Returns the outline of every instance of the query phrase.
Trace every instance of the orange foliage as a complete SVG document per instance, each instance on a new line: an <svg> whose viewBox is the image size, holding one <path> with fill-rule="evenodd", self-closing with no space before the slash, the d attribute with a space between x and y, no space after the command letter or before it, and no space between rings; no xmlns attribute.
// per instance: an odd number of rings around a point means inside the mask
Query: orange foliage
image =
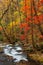
<svg viewBox="0 0 43 65"><path fill-rule="evenodd" d="M43 35L38 36L41 38L43 38Z"/></svg>
<svg viewBox="0 0 43 65"><path fill-rule="evenodd" d="M31 18L31 16L27 16L25 19L26 22L29 22Z"/></svg>
<svg viewBox="0 0 43 65"><path fill-rule="evenodd" d="M20 28L24 28L28 26L28 23L21 23Z"/></svg>
<svg viewBox="0 0 43 65"><path fill-rule="evenodd" d="M39 19L42 23L43 21L43 14L39 15Z"/></svg>
<svg viewBox="0 0 43 65"><path fill-rule="evenodd" d="M43 41L43 35L40 35L39 38L40 41Z"/></svg>
<svg viewBox="0 0 43 65"><path fill-rule="evenodd" d="M20 37L21 40L25 40L26 37L23 33Z"/></svg>
<svg viewBox="0 0 43 65"><path fill-rule="evenodd" d="M43 4L43 0L39 0L41 1L39 2Z"/></svg>
<svg viewBox="0 0 43 65"><path fill-rule="evenodd" d="M43 14L42 14L38 16L35 16L33 17L35 25L36 24L38 24L43 22Z"/></svg>
<svg viewBox="0 0 43 65"><path fill-rule="evenodd" d="M39 7L43 4L43 0L40 0L37 5Z"/></svg>
<svg viewBox="0 0 43 65"><path fill-rule="evenodd" d="M27 15L31 14L30 13L30 11L29 0L24 0L24 6L21 7L21 11Z"/></svg>
<svg viewBox="0 0 43 65"><path fill-rule="evenodd" d="M26 36L25 34L27 34L27 33L30 29L30 25L29 27L28 23L24 22L25 23L21 23L20 26L21 32L23 28L24 32L24 34L21 34L20 37L21 40L25 40Z"/></svg>
<svg viewBox="0 0 43 65"><path fill-rule="evenodd" d="M25 11L29 10L30 7L27 5L25 6L23 6L22 11Z"/></svg>
<svg viewBox="0 0 43 65"><path fill-rule="evenodd" d="M26 35L30 29L30 25L29 27L28 23L22 23L20 26L21 32L23 28L24 32L24 33L20 35L20 39L23 40L25 40L26 36Z"/></svg>
<svg viewBox="0 0 43 65"><path fill-rule="evenodd" d="M30 28L28 24L29 23L22 23L20 26L21 30L23 27L25 33L26 32L30 29Z"/></svg>
<svg viewBox="0 0 43 65"><path fill-rule="evenodd" d="M2 31L2 27L0 25L0 31Z"/></svg>

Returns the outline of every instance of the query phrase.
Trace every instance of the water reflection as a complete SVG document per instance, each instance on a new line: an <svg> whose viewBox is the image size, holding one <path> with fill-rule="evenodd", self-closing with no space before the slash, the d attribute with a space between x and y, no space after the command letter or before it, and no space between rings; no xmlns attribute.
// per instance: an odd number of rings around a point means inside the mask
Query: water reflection
<svg viewBox="0 0 43 65"><path fill-rule="evenodd" d="M18 44L12 47L11 45L6 45L4 48L4 54L9 56L13 56L12 57L14 60L14 62L18 62L22 60L29 61L27 59L27 55L21 50L23 50L21 46L22 45L18 45Z"/></svg>

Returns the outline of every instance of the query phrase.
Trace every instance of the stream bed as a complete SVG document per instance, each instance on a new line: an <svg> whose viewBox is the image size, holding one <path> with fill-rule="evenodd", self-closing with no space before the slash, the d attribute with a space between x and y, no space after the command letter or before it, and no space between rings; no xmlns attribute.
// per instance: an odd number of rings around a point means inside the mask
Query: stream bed
<svg viewBox="0 0 43 65"><path fill-rule="evenodd" d="M4 46L0 46L3 47L3 50L0 54L0 65L43 65L43 64L40 64L40 63L33 60L29 57L27 57L27 55L23 50L23 49L22 45L17 44L13 46L9 44L8 44Z"/></svg>
<svg viewBox="0 0 43 65"><path fill-rule="evenodd" d="M21 60L28 61L27 56L23 51L22 46L17 44L16 45L12 47L11 45L6 45L4 48L4 54L12 57L14 62L20 62Z"/></svg>

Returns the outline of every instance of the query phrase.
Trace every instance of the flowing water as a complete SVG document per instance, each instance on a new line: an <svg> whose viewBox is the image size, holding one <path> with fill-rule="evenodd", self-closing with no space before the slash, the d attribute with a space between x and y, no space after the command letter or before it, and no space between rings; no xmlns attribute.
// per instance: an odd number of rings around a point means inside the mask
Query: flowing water
<svg viewBox="0 0 43 65"><path fill-rule="evenodd" d="M3 47L3 51L2 52L0 52L0 65L41 65L39 62L37 62L30 58L29 56L27 60L27 56L25 52L23 52L23 47L21 45L17 44L13 46L9 44L8 45L1 45L1 47ZM23 61L21 61L22 59ZM4 51L4 52L3 52ZM10 59L9 58L10 58ZM42 65L43 65L43 64Z"/></svg>
<svg viewBox="0 0 43 65"><path fill-rule="evenodd" d="M7 56L11 56L12 57L14 62L18 62L22 60L27 61L28 61L27 56L23 51L23 49L21 45L16 44L15 46L7 45L4 47L4 54Z"/></svg>

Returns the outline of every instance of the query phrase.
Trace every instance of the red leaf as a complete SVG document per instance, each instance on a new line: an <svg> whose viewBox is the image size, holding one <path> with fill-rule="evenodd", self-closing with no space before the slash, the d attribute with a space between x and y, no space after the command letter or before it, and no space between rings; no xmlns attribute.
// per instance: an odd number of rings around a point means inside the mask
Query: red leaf
<svg viewBox="0 0 43 65"><path fill-rule="evenodd" d="M20 37L21 40L25 40L26 36L22 34Z"/></svg>

